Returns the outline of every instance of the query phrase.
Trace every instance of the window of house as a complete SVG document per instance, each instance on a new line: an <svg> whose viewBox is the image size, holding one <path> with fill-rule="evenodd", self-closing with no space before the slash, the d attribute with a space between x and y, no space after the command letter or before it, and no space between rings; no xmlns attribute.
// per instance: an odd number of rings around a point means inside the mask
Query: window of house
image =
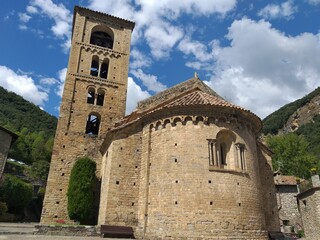
<svg viewBox="0 0 320 240"><path fill-rule="evenodd" d="M100 116L96 114L90 114L87 119L87 121L85 133L87 134L94 135L98 135L99 131L100 120Z"/></svg>
<svg viewBox="0 0 320 240"><path fill-rule="evenodd" d="M112 49L113 47L113 40L111 36L107 33L102 31L95 31L91 33L90 44L96 45L101 47L108 48Z"/></svg>
<svg viewBox="0 0 320 240"><path fill-rule="evenodd" d="M227 165L227 158L226 160L227 154L227 148L226 143L222 142L224 143L220 143L220 163L223 165Z"/></svg>
<svg viewBox="0 0 320 240"><path fill-rule="evenodd" d="M105 92L103 90L99 90L97 96L97 100L96 104L100 106L103 106L104 102Z"/></svg>
<svg viewBox="0 0 320 240"><path fill-rule="evenodd" d="M94 104L95 96L95 89L91 88L88 89L87 98L87 103L90 104Z"/></svg>
<svg viewBox="0 0 320 240"><path fill-rule="evenodd" d="M209 165L212 166L218 166L217 162L216 149L216 140L214 139L207 139L208 143L209 160Z"/></svg>

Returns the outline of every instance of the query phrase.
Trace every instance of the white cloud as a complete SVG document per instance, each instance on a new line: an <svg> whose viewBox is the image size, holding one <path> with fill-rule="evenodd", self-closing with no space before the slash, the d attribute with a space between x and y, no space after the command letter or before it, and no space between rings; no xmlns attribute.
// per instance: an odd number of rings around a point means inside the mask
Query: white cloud
<svg viewBox="0 0 320 240"><path fill-rule="evenodd" d="M15 92L16 94L20 95L26 99L27 100L37 105L42 105L43 107L44 103L48 100L48 95L46 92L42 91L40 87L35 84L33 79L30 77L26 75L21 75L15 72L9 68L5 66L0 66L0 85L9 91Z"/></svg>
<svg viewBox="0 0 320 240"><path fill-rule="evenodd" d="M49 85L49 86L53 85L57 83L57 80L54 78L42 78L41 80L40 78L40 83L44 85Z"/></svg>
<svg viewBox="0 0 320 240"><path fill-rule="evenodd" d="M309 33L304 33L297 36L287 36L283 33L273 28L270 23L263 21L258 22L245 18L233 22L226 37L231 41L230 46L224 47L217 45L213 46L215 54L214 67L209 85L213 87L220 95L225 97L236 104L247 108L258 114L260 117L264 117L284 104L301 97L313 90L319 85L320 73L320 34L316 35Z"/></svg>
<svg viewBox="0 0 320 240"><path fill-rule="evenodd" d="M156 76L144 73L141 69L136 69L138 70L133 70L129 72L134 75L134 76L142 81L143 85L147 87L149 91L158 92L162 91L166 89L166 86L161 83L158 81Z"/></svg>
<svg viewBox="0 0 320 240"><path fill-rule="evenodd" d="M62 3L56 4L50 0L31 0L29 4L26 9L29 14L36 15L43 17L45 16L54 21L54 23L51 28L51 30L54 36L62 40L63 42L61 45L66 52L69 49L70 45L71 30L72 24L72 14ZM24 22L27 18L20 17L20 20ZM24 15L31 17L25 13Z"/></svg>
<svg viewBox="0 0 320 240"><path fill-rule="evenodd" d="M152 60L147 56L136 48L135 48L131 50L130 55L130 56L132 60L129 67L133 69L144 67L148 67L152 64Z"/></svg>
<svg viewBox="0 0 320 240"><path fill-rule="evenodd" d="M306 0L307 2L313 5L315 5L320 4L320 0Z"/></svg>
<svg viewBox="0 0 320 240"><path fill-rule="evenodd" d="M58 87L56 89L56 94L61 97L62 97L64 86L65 81L67 73L67 68L65 68L61 69L58 73L59 80Z"/></svg>
<svg viewBox="0 0 320 240"><path fill-rule="evenodd" d="M174 26L172 21L176 21L180 16L186 13L195 16L209 16L213 14L218 14L223 16L235 8L237 1L235 0L213 0L209 1L205 0L186 0L182 1L158 0L139 0L135 1L125 0L119 0L114 2L102 0L90 0L88 8L103 12L106 12L116 16L135 21L136 25L132 38L133 45L139 41L144 37L146 40L149 47L150 47L152 56L157 59L166 58L170 55L170 51L184 35L182 28L178 26Z"/></svg>
<svg viewBox="0 0 320 240"><path fill-rule="evenodd" d="M21 21L25 23L27 23L31 18L32 17L25 13L20 13L18 14L20 21Z"/></svg>
<svg viewBox="0 0 320 240"><path fill-rule="evenodd" d="M138 102L149 97L150 97L150 95L147 91L143 91L134 81L130 76L128 79L128 82L127 96L126 105L126 114L128 114L135 110L137 103Z"/></svg>
<svg viewBox="0 0 320 240"><path fill-rule="evenodd" d="M289 0L280 4L269 4L259 11L258 15L264 18L269 19L284 18L288 19L292 18L294 13L297 12L297 8L298 7L294 6L293 0Z"/></svg>

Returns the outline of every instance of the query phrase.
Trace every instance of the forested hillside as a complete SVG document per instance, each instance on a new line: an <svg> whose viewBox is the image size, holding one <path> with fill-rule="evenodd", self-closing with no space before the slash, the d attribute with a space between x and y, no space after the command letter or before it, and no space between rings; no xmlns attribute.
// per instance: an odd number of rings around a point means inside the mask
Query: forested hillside
<svg viewBox="0 0 320 240"><path fill-rule="evenodd" d="M263 121L263 133L266 137L267 144L275 154L273 157L273 162L274 170L280 170L283 174L290 175L294 175L302 178L306 178L310 177L310 170L316 170L320 174L320 92L320 88L314 89L314 91L302 98L286 105L268 116Z"/></svg>
<svg viewBox="0 0 320 240"><path fill-rule="evenodd" d="M51 155L55 131L57 123L57 118L48 114L37 106L27 101L17 94L9 92L0 86L0 125L14 132L19 136L11 148L8 158L9 157L25 163L32 166L27 173L28 177L37 180L45 182L49 166Z"/></svg>

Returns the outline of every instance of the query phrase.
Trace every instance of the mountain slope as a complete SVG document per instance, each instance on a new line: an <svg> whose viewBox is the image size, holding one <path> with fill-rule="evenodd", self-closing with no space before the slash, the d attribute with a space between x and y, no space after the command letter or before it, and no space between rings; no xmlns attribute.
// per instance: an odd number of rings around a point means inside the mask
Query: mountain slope
<svg viewBox="0 0 320 240"><path fill-rule="evenodd" d="M43 131L48 136L54 136L57 123L57 118L48 114L48 113L42 110L37 106L27 101L20 96L14 93L8 91L1 87L0 88L0 125L12 131L16 132L20 132L23 128L27 128L30 132L39 132Z"/></svg>

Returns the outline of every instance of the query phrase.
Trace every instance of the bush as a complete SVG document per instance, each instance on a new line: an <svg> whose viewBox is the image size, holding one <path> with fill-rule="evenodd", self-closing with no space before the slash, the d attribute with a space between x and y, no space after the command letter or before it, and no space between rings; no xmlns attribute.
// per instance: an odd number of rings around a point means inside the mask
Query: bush
<svg viewBox="0 0 320 240"><path fill-rule="evenodd" d="M68 214L70 219L81 222L79 224L88 224L92 217L92 210L94 201L93 190L96 178L95 173L96 167L96 163L87 157L84 157L77 160L71 172L68 189L67 195L68 199Z"/></svg>
<svg viewBox="0 0 320 240"><path fill-rule="evenodd" d="M0 216L1 216L5 215L8 209L6 203L2 202L0 202Z"/></svg>
<svg viewBox="0 0 320 240"><path fill-rule="evenodd" d="M22 214L23 212L24 207L28 205L32 199L32 187L31 185L24 182L18 178L12 175L7 174L4 176L4 180L0 187L0 201L2 201L6 203L8 207L8 211L12 213L15 213Z"/></svg>

